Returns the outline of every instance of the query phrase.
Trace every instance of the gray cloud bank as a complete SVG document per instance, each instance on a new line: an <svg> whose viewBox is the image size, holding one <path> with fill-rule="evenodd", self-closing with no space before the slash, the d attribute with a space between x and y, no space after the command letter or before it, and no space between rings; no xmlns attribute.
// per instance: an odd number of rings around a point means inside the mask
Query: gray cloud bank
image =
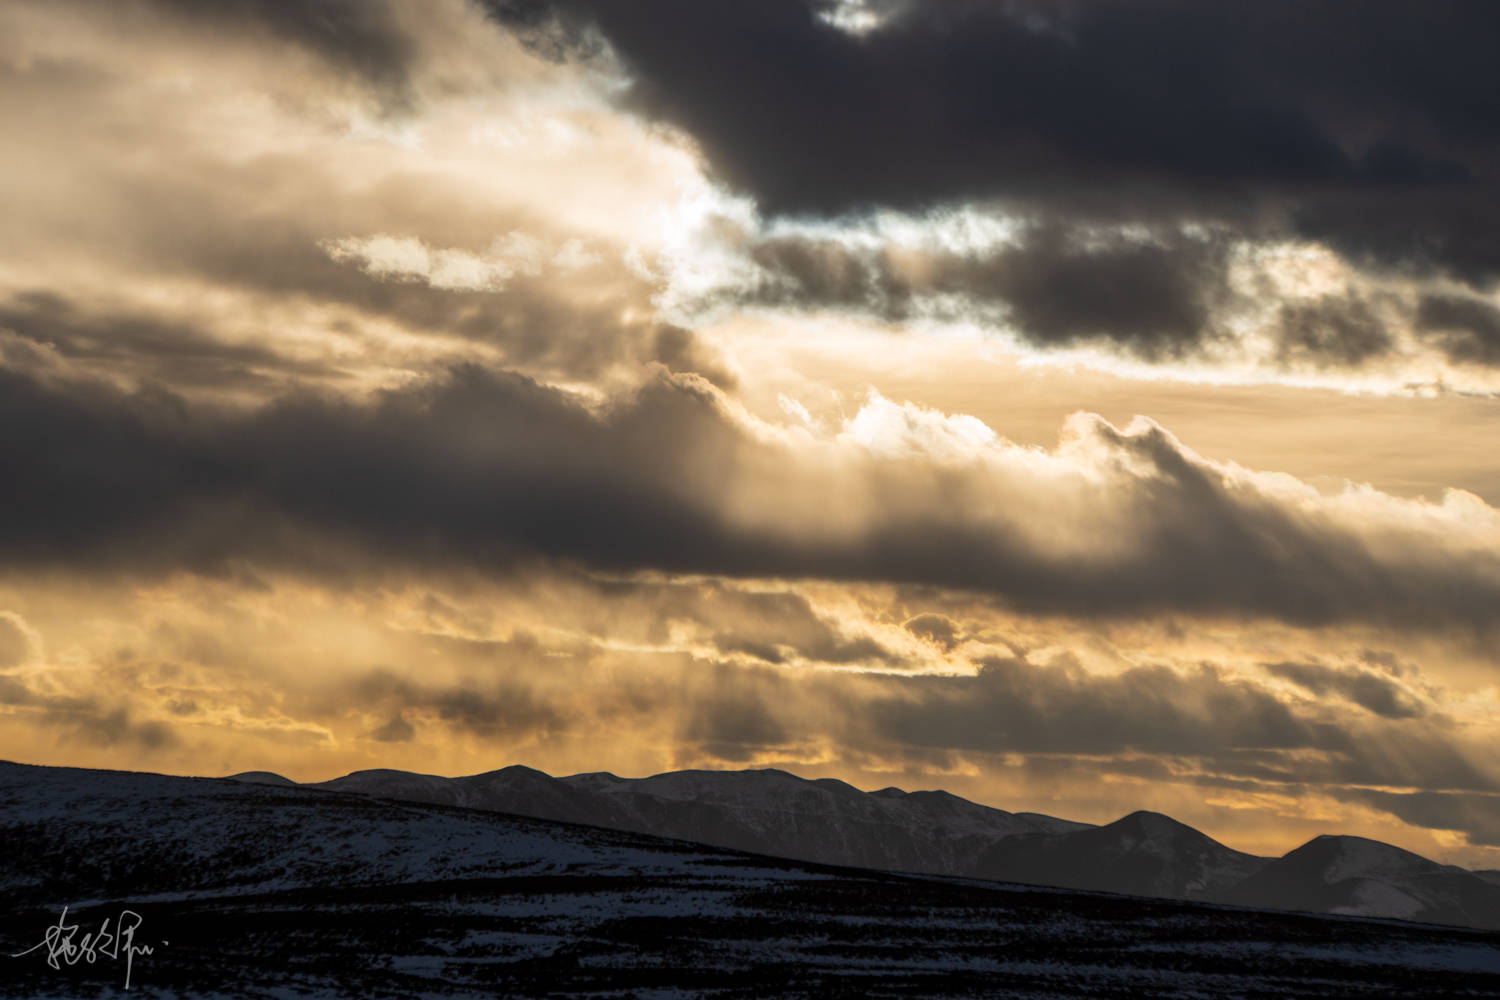
<svg viewBox="0 0 1500 1000"><path fill-rule="evenodd" d="M715 168L773 212L835 214L881 205L908 208L993 196L1021 197L1068 212L1115 213L1146 210L1251 221L1278 198L1293 229L1390 263L1423 258L1477 279L1495 275L1500 255L1482 231L1492 224L1500 113L1487 97L1495 82L1491 50L1500 33L1500 17L1490 3L1464 0L1432 4L1301 2L1209 6L1184 0L1085 4L951 0L866 4L878 24L863 35L842 30L826 16L835 5L821 0L775 0L754 4L669 0L627 5L586 0L495 0L489 5L503 24L554 25L565 36L591 27L612 45L635 75L627 106L678 125L699 139ZM1403 236L1400 222L1417 218L1426 224Z"/></svg>
<svg viewBox="0 0 1500 1000"><path fill-rule="evenodd" d="M1224 252L1232 244L1317 243L1367 275L1469 286L1465 294L1404 309L1420 340L1458 364L1493 365L1500 252L1500 117L1491 49L1500 42L1500 17L1491 3L1463 0L1416 6L1405 2L1205 4L1182 0L1087 4L954 0L856 3L870 18L866 31L841 28L833 0L596 2L592 0L490 0L496 21L585 58L605 43L633 77L620 107L681 129L696 139L715 174L774 219L851 221L885 209L914 213L982 205L1026 222L1028 238L997 253L938 254L912 267L882 250L859 252L811 237L771 238L749 248L765 279L736 293L738 301L792 307L858 307L888 318L905 319L924 296L949 296L945 307L986 322L1000 309L1025 339L1043 348L1098 340L1150 361L1188 356L1236 335L1222 313L1236 298L1227 284ZM1392 353L1391 320L1354 293L1310 304L1292 304L1273 320L1271 365L1356 368ZM1148 234L1149 240L1081 248L1109 231Z"/></svg>
<svg viewBox="0 0 1500 1000"><path fill-rule="evenodd" d="M697 377L667 374L600 409L520 376L465 367L362 404L303 394L236 418L158 392L125 395L95 384L47 383L0 372L0 496L8 513L0 527L0 549L13 564L108 564L213 570L240 559L297 565L357 549L370 559L478 566L498 570L536 556L605 569L928 583L989 593L1025 610L1104 616L1174 613L1274 618L1305 625L1345 621L1489 630L1500 607L1497 513L1466 493L1450 494L1442 504L1400 500L1364 488L1326 497L1287 477L1253 473L1200 458L1150 421L1123 430L1082 414L1069 422L1059 449L1048 454L994 440L974 444L975 424L875 399L835 437L777 430L738 413L728 398Z"/></svg>

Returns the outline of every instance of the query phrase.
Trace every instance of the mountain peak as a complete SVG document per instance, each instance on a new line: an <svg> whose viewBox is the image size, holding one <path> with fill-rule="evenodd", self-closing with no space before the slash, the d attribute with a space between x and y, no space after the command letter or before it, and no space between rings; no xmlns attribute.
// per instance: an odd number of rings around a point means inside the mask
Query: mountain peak
<svg viewBox="0 0 1500 1000"><path fill-rule="evenodd" d="M1210 840L1206 835L1192 827L1164 814L1147 810L1137 810L1100 829L1115 830L1153 838L1168 837L1177 837L1187 835Z"/></svg>
<svg viewBox="0 0 1500 1000"><path fill-rule="evenodd" d="M1324 881L1331 884L1348 878L1379 876L1428 870L1438 870L1445 867L1412 852L1386 843L1352 835L1319 835L1285 855L1283 860L1318 869Z"/></svg>
<svg viewBox="0 0 1500 1000"><path fill-rule="evenodd" d="M1148 810L1137 810L1121 818L1117 823L1127 823L1144 826L1159 826L1186 827L1186 825L1164 814Z"/></svg>
<svg viewBox="0 0 1500 1000"><path fill-rule="evenodd" d="M250 783L283 786L296 786L297 783L276 773L267 771L247 771L227 776L223 779Z"/></svg>
<svg viewBox="0 0 1500 1000"><path fill-rule="evenodd" d="M551 778L547 773L525 765L513 764L498 769L470 776L474 778L482 778L494 776L520 777L521 776Z"/></svg>

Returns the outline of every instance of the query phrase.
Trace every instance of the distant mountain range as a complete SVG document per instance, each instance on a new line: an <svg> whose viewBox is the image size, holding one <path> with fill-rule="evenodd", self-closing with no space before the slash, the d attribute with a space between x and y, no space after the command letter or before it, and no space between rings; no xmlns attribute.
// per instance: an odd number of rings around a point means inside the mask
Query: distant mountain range
<svg viewBox="0 0 1500 1000"><path fill-rule="evenodd" d="M655 835L803 861L1206 902L1500 929L1500 871L1475 872L1436 863L1393 846L1356 837L1322 836L1274 860L1238 852L1169 817L1143 810L1101 826L983 806L942 791L861 790L835 779L804 779L780 770L678 771L633 780L599 772L557 778L527 767L515 766L473 776L450 778L391 770L366 770L328 781L301 785L265 771L233 775L238 781L358 793L383 798L480 809Z"/></svg>

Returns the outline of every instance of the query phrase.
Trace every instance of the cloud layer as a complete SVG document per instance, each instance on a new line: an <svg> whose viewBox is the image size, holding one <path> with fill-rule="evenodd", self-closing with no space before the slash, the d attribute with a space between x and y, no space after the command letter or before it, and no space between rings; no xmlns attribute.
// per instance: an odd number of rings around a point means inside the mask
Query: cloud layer
<svg viewBox="0 0 1500 1000"><path fill-rule="evenodd" d="M521 557L573 560L595 568L934 584L992 593L1014 608L1089 616L1178 614L1275 619L1306 625L1351 621L1491 631L1500 602L1500 514L1472 495L1452 491L1441 503L1401 500L1358 486L1328 496L1292 479L1207 461L1144 418L1121 430L1095 416L1076 415L1052 453L1011 445L979 422L874 398L834 436L755 421L700 377L666 374L601 409L524 378L469 368L359 404L302 396L239 418L196 411L172 397L114 394L89 385L51 387L6 375L0 456L8 470L3 546L12 558L46 564L96 561L208 567L245 559L283 564L306 557L304 534L357 548L375 560L450 561L500 568Z"/></svg>

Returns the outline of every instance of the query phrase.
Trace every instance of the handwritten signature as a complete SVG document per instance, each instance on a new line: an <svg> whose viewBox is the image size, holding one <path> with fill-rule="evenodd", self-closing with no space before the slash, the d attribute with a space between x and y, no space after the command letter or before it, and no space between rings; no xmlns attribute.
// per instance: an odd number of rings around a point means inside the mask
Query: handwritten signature
<svg viewBox="0 0 1500 1000"><path fill-rule="evenodd" d="M134 958L138 955L150 955L155 951L152 946L135 944L135 935L142 922L142 916L128 909L121 911L115 923L115 931L110 930L111 918L104 918L97 933L86 933L75 940L80 925L66 923L67 907L65 906L57 923L48 927L42 941L30 948L11 957L22 957L43 948L47 964L54 969L59 969L65 964L72 966L84 960L92 965L100 958L116 960L123 956L126 964L124 988L129 990ZM161 945L169 944L164 940Z"/></svg>

